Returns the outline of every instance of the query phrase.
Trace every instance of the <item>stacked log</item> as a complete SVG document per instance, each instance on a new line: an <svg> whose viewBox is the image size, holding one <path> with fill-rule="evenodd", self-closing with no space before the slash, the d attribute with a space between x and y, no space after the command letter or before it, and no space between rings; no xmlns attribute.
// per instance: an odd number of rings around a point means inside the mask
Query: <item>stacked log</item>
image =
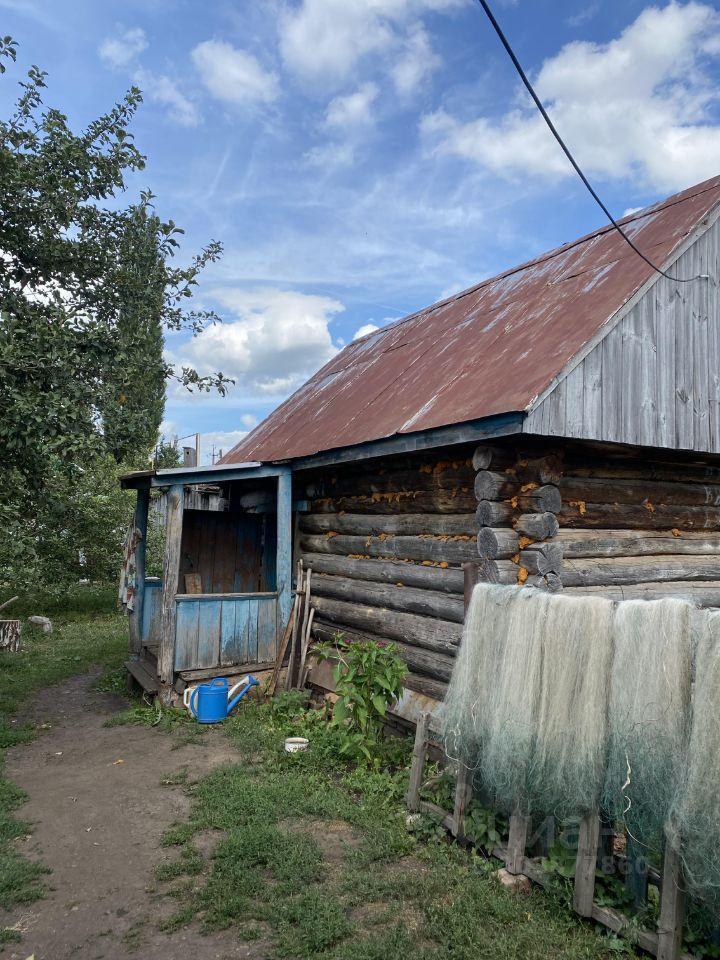
<svg viewBox="0 0 720 960"><path fill-rule="evenodd" d="M606 456L577 447L568 449L565 472L558 482L563 501L559 516L561 528L556 538L564 552L562 578L565 589L573 593L600 593L613 599L685 596L705 607L720 604L720 466L680 461L675 463L630 456Z"/></svg>
<svg viewBox="0 0 720 960"><path fill-rule="evenodd" d="M559 529L557 514L562 508L562 498L557 484L562 477L562 460L554 454L539 458L517 454L509 461L507 449L501 452L483 445L474 452L473 463L478 471L475 477L474 490L478 501L475 517L478 528L477 539L480 579L495 583L528 583L553 591L563 588L560 576L562 561L562 547L554 541Z"/></svg>
<svg viewBox="0 0 720 960"><path fill-rule="evenodd" d="M444 690L462 630L463 562L478 561L480 578L489 582L530 585L573 593L600 593L614 598L633 597L687 596L702 605L720 605L720 468L697 463L673 464L607 454L579 444L568 444L560 455L530 438L504 445L483 444L461 456L444 452L416 454L318 471L306 488L307 510L299 518L299 549L307 566L313 567L314 637L328 640L340 632L349 638L393 641L409 666L408 686L432 696Z"/></svg>
<svg viewBox="0 0 720 960"><path fill-rule="evenodd" d="M326 469L310 480L305 490L308 510L299 517L299 548L305 564L313 569L314 638L327 641L341 633L346 639L392 641L410 669L406 686L429 696L442 697L451 672L454 654L460 641L463 618L463 562L476 558L476 503L473 491L474 472L469 452L461 458L441 453L392 458L372 463Z"/></svg>

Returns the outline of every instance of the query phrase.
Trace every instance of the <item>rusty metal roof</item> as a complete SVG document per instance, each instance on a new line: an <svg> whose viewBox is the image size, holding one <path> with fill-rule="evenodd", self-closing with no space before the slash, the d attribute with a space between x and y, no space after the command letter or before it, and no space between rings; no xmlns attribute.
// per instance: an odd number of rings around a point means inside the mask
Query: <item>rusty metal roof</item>
<svg viewBox="0 0 720 960"><path fill-rule="evenodd" d="M375 440L465 422L499 414L525 411L652 275L652 270L609 225L349 344L220 460L222 464L295 458ZM720 180L718 176L621 220L637 246L658 265L665 264L687 236L720 200Z"/></svg>

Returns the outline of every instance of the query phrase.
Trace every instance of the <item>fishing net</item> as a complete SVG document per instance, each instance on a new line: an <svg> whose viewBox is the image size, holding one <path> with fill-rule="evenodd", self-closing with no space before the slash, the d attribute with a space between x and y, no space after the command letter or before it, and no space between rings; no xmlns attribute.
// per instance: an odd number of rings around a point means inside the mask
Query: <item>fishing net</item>
<svg viewBox="0 0 720 960"><path fill-rule="evenodd" d="M484 724L485 739L481 747L479 770L481 783L487 795L492 796L501 811L509 813L514 807L529 813L527 782L535 730L542 672L543 631L550 594L525 588L509 587L511 597L499 642L493 647L492 654L499 662L494 671L496 681L486 694Z"/></svg>
<svg viewBox="0 0 720 960"><path fill-rule="evenodd" d="M611 634L613 604L605 598L569 597L523 588L480 584L474 589L461 645L444 705L445 751L474 770L476 783L505 813L517 806L528 812L580 815L597 803L602 783L605 746L607 692L612 647Z"/></svg>
<svg viewBox="0 0 720 960"><path fill-rule="evenodd" d="M695 682L693 692L692 722L685 774L679 785L673 811L673 821L683 842L682 850L686 883L692 892L702 897L718 912L720 908L720 612L703 613L699 621L695 665Z"/></svg>
<svg viewBox="0 0 720 960"><path fill-rule="evenodd" d="M470 769L476 769L482 748L486 745L490 720L488 707L490 692L497 684L501 667L503 643L509 606L514 598L514 591L507 588L479 583L474 589L465 620L462 642L456 658L448 690L444 699L441 716L443 722L446 752L448 756L461 762Z"/></svg>
<svg viewBox="0 0 720 960"><path fill-rule="evenodd" d="M534 740L527 786L529 801L533 811L563 819L582 815L597 807L603 784L605 764L607 724L607 696L612 658L612 633L614 606L610 600L592 596L574 597L557 594L550 597L543 627L543 664Z"/></svg>
<svg viewBox="0 0 720 960"><path fill-rule="evenodd" d="M687 602L676 598L654 601L624 601L617 605L614 626L614 654L611 675L608 717L608 751L603 805L610 818L624 824L630 837L647 848L659 850L664 826L667 822L687 745L692 653L691 620L692 606Z"/></svg>
<svg viewBox="0 0 720 960"><path fill-rule="evenodd" d="M501 810L510 811L524 790L538 697L541 659L540 625L544 617L548 595L532 589L479 584L474 589L465 624L462 643L444 702L443 719L446 753L473 770L475 783Z"/></svg>

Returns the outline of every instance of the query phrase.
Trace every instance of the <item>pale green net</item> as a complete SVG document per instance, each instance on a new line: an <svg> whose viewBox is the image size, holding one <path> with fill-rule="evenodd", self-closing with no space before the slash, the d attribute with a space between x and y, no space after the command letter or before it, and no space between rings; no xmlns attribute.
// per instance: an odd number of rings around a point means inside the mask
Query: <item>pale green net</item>
<svg viewBox="0 0 720 960"><path fill-rule="evenodd" d="M474 590L460 649L443 710L446 752L473 770L476 784L501 809L507 812L517 806L529 812L552 813L561 816L585 812L597 803L602 784L606 723L606 704L611 656L612 602L596 597L569 597L523 588L479 584Z"/></svg>
<svg viewBox="0 0 720 960"><path fill-rule="evenodd" d="M681 840L686 882L692 892L704 898L716 911L720 913L720 612L710 612L698 619L698 637L696 653L691 731L684 776L678 780L673 811L673 822Z"/></svg>
<svg viewBox="0 0 720 960"><path fill-rule="evenodd" d="M614 651L609 697L609 740L603 806L612 820L624 824L631 838L651 851L659 851L677 783L686 757L691 685L692 643L691 620L692 606L687 602L676 598L654 601L632 600L617 604L614 627Z"/></svg>

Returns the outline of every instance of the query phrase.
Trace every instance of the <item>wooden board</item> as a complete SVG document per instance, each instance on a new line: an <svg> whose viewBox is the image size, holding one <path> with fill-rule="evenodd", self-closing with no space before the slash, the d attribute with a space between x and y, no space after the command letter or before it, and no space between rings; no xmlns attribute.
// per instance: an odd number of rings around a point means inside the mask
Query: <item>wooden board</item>
<svg viewBox="0 0 720 960"><path fill-rule="evenodd" d="M200 603L196 601L182 601L177 603L176 623L175 670L192 669L199 666L198 657L199 617Z"/></svg>
<svg viewBox="0 0 720 960"><path fill-rule="evenodd" d="M198 594L202 593L202 579L199 573L186 573L184 576L184 586L186 594Z"/></svg>
<svg viewBox="0 0 720 960"><path fill-rule="evenodd" d="M274 662L277 654L278 612L278 601L274 600L258 600L257 641L257 662L264 663Z"/></svg>
<svg viewBox="0 0 720 960"><path fill-rule="evenodd" d="M143 644L158 644L162 593L162 583L161 579L150 578L145 581L144 603L143 604L141 637Z"/></svg>

